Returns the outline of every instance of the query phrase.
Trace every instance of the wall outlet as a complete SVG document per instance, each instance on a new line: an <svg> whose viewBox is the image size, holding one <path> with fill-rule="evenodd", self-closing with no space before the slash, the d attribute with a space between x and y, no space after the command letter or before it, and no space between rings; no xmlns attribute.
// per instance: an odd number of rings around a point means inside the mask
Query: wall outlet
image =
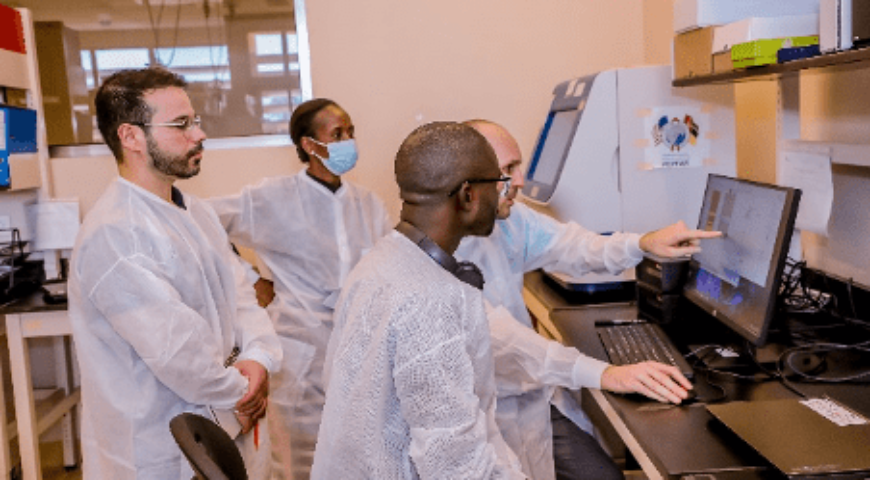
<svg viewBox="0 0 870 480"><path fill-rule="evenodd" d="M7 215L0 215L0 244L5 243L10 243L12 238L12 231L2 231L11 229L11 217Z"/></svg>

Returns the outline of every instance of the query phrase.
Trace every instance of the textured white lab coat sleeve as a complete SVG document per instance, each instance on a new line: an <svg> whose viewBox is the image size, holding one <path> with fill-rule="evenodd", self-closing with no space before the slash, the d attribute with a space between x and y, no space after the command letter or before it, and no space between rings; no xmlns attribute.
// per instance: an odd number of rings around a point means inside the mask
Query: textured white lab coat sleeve
<svg viewBox="0 0 870 480"><path fill-rule="evenodd" d="M222 361L221 342L207 321L183 302L179 293L161 274L161 264L141 252L124 250L133 242L118 240L127 236L126 232L109 232L105 228L91 237L80 249L78 262L82 293L88 298L120 337L124 339L159 380L186 402L230 409L246 392L248 383L238 370L225 368Z"/></svg>
<svg viewBox="0 0 870 480"><path fill-rule="evenodd" d="M551 253L555 255L553 263L543 268L547 270L562 272L577 277L590 272L599 272L606 271L612 274L617 274L629 268L636 266L642 259L643 253L639 246L639 235L630 233L614 233L610 235L600 235L587 230L575 223L569 223L564 225L561 232L554 240Z"/></svg>
<svg viewBox="0 0 870 480"><path fill-rule="evenodd" d="M252 200L251 187L245 187L241 193L233 195L211 198L206 201L214 210L222 226L226 231L231 242L249 248L255 248L253 240L254 224L254 214L252 206Z"/></svg>
<svg viewBox="0 0 870 480"><path fill-rule="evenodd" d="M268 372L273 373L277 372L280 368L283 352L278 338L266 310L258 305L253 284L247 276L241 263L243 260L232 255L233 266L237 288L237 317L235 325L236 336L241 350L239 360L253 360L263 365Z"/></svg>
<svg viewBox="0 0 870 480"><path fill-rule="evenodd" d="M398 314L405 318L393 325L399 325L395 338L396 353L393 376L402 414L410 429L411 440L409 452L421 479L470 479L515 478L516 473L504 458L499 458L496 447L488 440L491 412L486 411L476 393L474 359L466 346L469 342L466 333L459 325L461 315L442 304L423 301L406 304Z"/></svg>
<svg viewBox="0 0 870 480"><path fill-rule="evenodd" d="M639 245L640 235L632 233L614 233L610 235L601 235L586 229L574 222L560 223L545 215L523 206L515 210L519 217L508 221L522 221L523 236L513 240L523 242L524 271L530 271L540 268L577 277L593 272L607 272L617 274L628 268L636 266L644 257Z"/></svg>
<svg viewBox="0 0 870 480"><path fill-rule="evenodd" d="M609 364L582 354L574 348L564 346L555 341L547 339L519 322L503 307L493 307L487 303L487 317L491 333L493 357L495 365L495 375L499 396L513 396L536 390L546 386L563 387L571 389L588 388L600 388L601 375Z"/></svg>

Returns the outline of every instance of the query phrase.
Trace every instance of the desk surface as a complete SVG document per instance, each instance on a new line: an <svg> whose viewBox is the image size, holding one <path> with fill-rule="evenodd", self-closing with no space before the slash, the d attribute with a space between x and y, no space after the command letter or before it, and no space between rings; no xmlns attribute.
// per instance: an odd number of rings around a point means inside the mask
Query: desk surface
<svg viewBox="0 0 870 480"><path fill-rule="evenodd" d="M598 394L585 390L582 394L583 405L591 417L603 418L607 415L597 399L605 399L607 409L616 414L658 471L666 478L691 478L691 475L715 474L715 478L727 478L733 475L742 478L782 478L765 460L729 432L711 416L701 402L682 407L661 404L636 395ZM591 305L583 308L558 308L550 312L550 319L564 337L564 342L593 357L607 361L606 354L594 330L594 321L622 318L637 318L634 304ZM753 382L697 371L694 382L700 398L721 398L723 388L726 401L745 401L794 398L798 395L778 381ZM827 395L853 408L870 417L870 388L866 385L828 385L801 383L791 383L792 387L807 396Z"/></svg>
<svg viewBox="0 0 870 480"><path fill-rule="evenodd" d="M67 310L67 303L49 304L44 301L42 289L38 289L30 294L0 308L0 316L10 314L15 314L32 313L50 311L60 311Z"/></svg>

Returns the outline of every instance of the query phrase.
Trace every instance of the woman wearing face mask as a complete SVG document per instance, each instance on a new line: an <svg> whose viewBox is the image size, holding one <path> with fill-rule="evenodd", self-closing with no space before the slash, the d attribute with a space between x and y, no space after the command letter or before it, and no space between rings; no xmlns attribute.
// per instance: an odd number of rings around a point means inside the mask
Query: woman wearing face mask
<svg viewBox="0 0 870 480"><path fill-rule="evenodd" d="M267 179L257 186L245 188L240 195L212 199L212 203L233 244L253 249L271 273L276 298L267 307L283 346L284 358L281 371L272 376L268 417L275 479L308 479L324 402L323 366L336 298L347 274L376 241L394 227L381 200L372 193L340 178L356 164L357 156L353 124L348 114L336 103L327 99L315 99L296 107L290 122L290 133L300 159L308 167L294 176Z"/></svg>

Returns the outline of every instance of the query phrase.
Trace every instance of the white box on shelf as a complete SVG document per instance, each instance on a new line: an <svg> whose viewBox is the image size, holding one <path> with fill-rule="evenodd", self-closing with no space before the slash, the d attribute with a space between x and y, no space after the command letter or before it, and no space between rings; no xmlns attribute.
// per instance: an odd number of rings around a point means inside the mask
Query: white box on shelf
<svg viewBox="0 0 870 480"><path fill-rule="evenodd" d="M787 15L819 14L819 0L790 0L786 1L778 0L674 0L674 32L679 33L701 27L726 24L746 18L755 17L771 17Z"/></svg>
<svg viewBox="0 0 870 480"><path fill-rule="evenodd" d="M819 35L819 14L806 14L804 15L793 15L777 17L751 17L714 28L713 40L713 54L729 51L733 45L764 39L769 39Z"/></svg>
<svg viewBox="0 0 870 480"><path fill-rule="evenodd" d="M852 30L853 23L852 14L852 0L821 0L820 21L820 48L821 52L830 53L849 49L853 47Z"/></svg>

